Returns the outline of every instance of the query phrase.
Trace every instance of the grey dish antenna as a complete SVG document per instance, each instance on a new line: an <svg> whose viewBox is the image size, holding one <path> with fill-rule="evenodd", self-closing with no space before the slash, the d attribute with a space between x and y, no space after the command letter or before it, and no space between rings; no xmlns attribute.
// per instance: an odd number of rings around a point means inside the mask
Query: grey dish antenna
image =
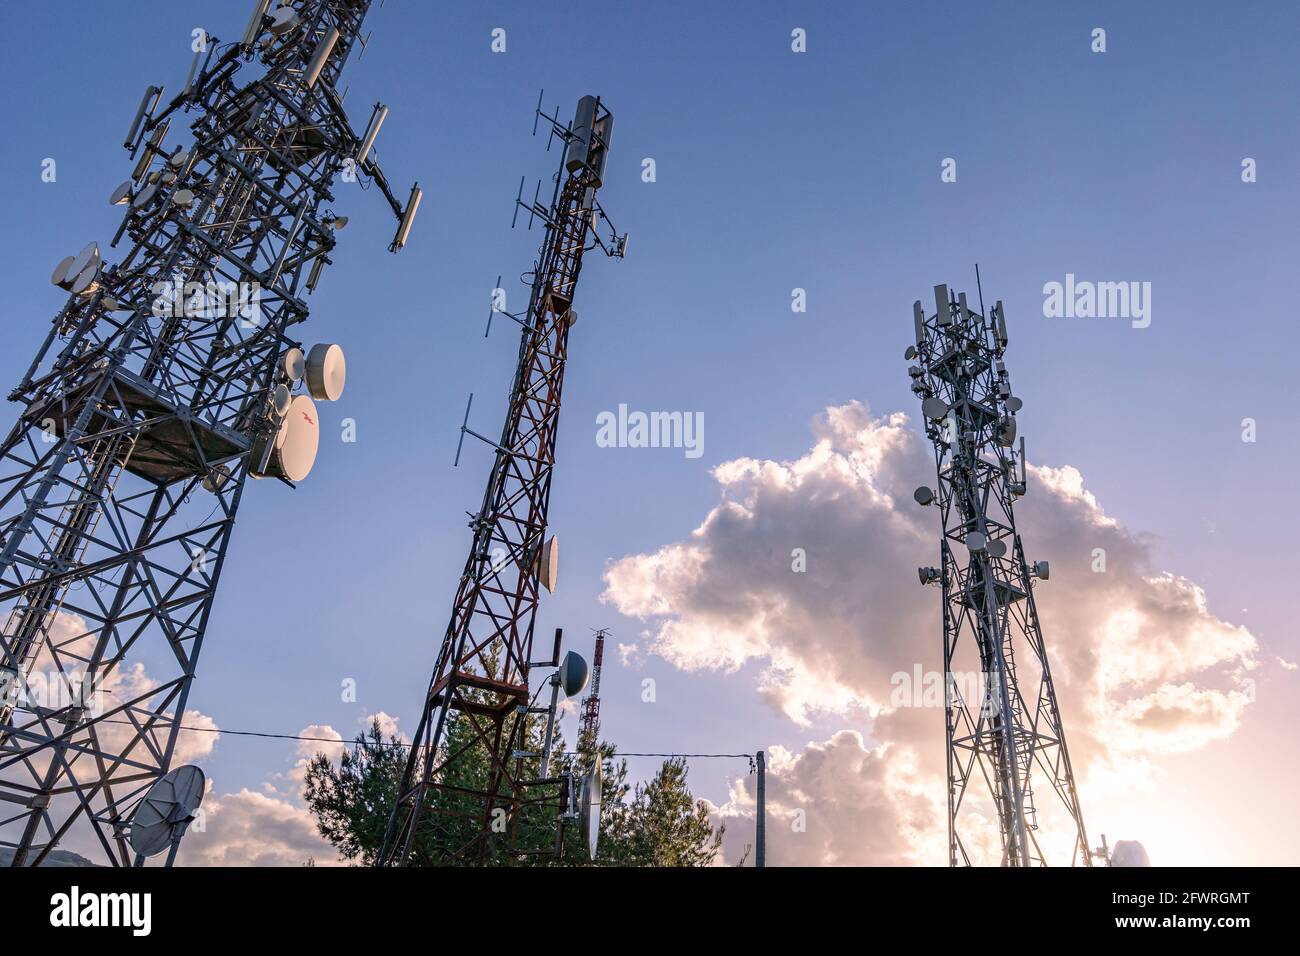
<svg viewBox="0 0 1300 956"><path fill-rule="evenodd" d="M922 412L927 418L937 421L943 419L947 414L949 410L949 405L942 399L935 395L925 399L922 405Z"/></svg>
<svg viewBox="0 0 1300 956"><path fill-rule="evenodd" d="M600 760L597 758L590 769L586 772L581 783L580 806L580 826L588 848L589 858L594 861L597 854L600 832L600 817L602 793L602 770Z"/></svg>
<svg viewBox="0 0 1300 956"><path fill-rule="evenodd" d="M129 841L133 849L143 857L153 856L179 842L203 799L206 781L203 772L195 765L184 765L171 771L154 783L131 818Z"/></svg>
<svg viewBox="0 0 1300 956"><path fill-rule="evenodd" d="M562 661L560 667L560 676L561 686L566 696L572 698L581 693L586 686L588 680L589 672L587 663L583 657L575 652L568 651Z"/></svg>

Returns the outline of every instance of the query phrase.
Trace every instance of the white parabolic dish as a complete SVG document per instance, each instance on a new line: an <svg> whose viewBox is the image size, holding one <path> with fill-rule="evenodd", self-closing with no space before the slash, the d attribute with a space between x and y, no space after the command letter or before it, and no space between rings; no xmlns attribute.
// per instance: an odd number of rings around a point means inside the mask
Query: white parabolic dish
<svg viewBox="0 0 1300 956"><path fill-rule="evenodd" d="M206 781L203 773L197 766L185 765L171 771L154 783L132 816L129 841L135 851L144 856L151 856L166 849L181 836L204 796Z"/></svg>
<svg viewBox="0 0 1300 956"><path fill-rule="evenodd" d="M346 380L346 364L343 351L339 345L323 343L314 345L307 356L305 374L308 390L314 399L327 401L336 401L342 396Z"/></svg>
<svg viewBox="0 0 1300 956"><path fill-rule="evenodd" d="M293 398L276 440L268 466L268 473L279 475L293 482L301 481L310 473L317 455L319 443L319 420L315 404L309 396L299 395Z"/></svg>

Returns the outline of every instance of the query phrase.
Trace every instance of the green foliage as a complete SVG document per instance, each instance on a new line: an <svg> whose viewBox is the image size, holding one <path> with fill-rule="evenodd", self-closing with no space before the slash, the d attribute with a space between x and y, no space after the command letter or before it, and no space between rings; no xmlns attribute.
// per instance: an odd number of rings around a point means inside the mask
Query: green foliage
<svg viewBox="0 0 1300 956"><path fill-rule="evenodd" d="M650 783L637 785L630 801L626 760L618 760L615 747L604 741L599 747L603 776L600 843L594 864L576 824L564 827L563 854L555 857L557 801L524 808L511 822L507 832L494 836L481 860L476 856L466 862L500 865L706 866L714 862L723 834L712 830L704 803L694 800L687 786L685 760L667 760ZM307 767L304 799L317 821L318 831L349 861L372 866L380 850L409 751L394 736L385 740L377 721L336 764L319 753ZM442 788L430 792L409 862L416 866L442 863L472 842L483 829L479 797ZM446 785L477 790L490 789L493 776L487 752L466 715L452 714L446 728L444 753L460 753L440 779ZM526 750L540 751L543 720L531 720L526 730ZM588 751L570 759L579 771L589 765L594 755ZM526 772L535 778L539 771L536 758L526 758ZM560 787L551 785L530 796L558 796ZM564 754L563 739L557 739L553 752Z"/></svg>

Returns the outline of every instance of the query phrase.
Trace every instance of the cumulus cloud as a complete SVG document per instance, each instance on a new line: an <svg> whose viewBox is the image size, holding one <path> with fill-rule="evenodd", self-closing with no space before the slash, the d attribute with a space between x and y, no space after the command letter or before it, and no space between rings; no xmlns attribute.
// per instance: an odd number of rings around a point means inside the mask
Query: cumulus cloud
<svg viewBox="0 0 1300 956"><path fill-rule="evenodd" d="M317 833L316 823L301 799L306 768L312 756L322 752L336 762L347 746L343 734L328 724L310 724L300 729L293 763L286 771L272 773L261 785L261 793L247 788L221 794L211 777L200 813L181 844L177 862L181 865L301 866L309 859L318 864L338 863L337 851ZM88 634L86 621L74 614L61 611L51 624L49 638L38 653L30 679L30 695L39 703L73 699L94 648L95 634ZM137 699L143 707L160 685L140 662L124 662L102 677L95 696L86 703L110 710ZM170 766L195 763L202 766L222 737L215 719L195 709L186 709ZM61 842L61 847L98 860L103 852L93 834L83 825L73 827ZM131 727L119 717L95 725L100 742L106 750L122 749L130 739ZM396 736L404 741L396 718L382 711L359 719L358 728L368 731L372 721L378 721L383 737ZM119 771L119 777L131 771L129 767Z"/></svg>
<svg viewBox="0 0 1300 956"><path fill-rule="evenodd" d="M202 830L193 825L182 842L177 861L179 865L200 866L301 866L310 859L319 865L337 861L335 850L317 833L314 820L305 808L291 801L245 788L233 793L219 794L209 791L203 803Z"/></svg>
<svg viewBox="0 0 1300 956"><path fill-rule="evenodd" d="M938 591L918 589L914 568L938 563L938 515L912 502L914 487L935 482L930 446L902 413L875 417L860 403L829 407L815 422L813 447L793 462L743 458L721 464L712 471L723 498L689 534L650 553L626 556L607 567L603 600L647 625L645 649L684 670L733 672L749 662L760 663L759 694L800 726L831 717L870 727L870 747L837 735L782 763L785 787L814 809L879 798L901 816L898 832L907 834L923 811L902 798L897 782L885 788L886 764L908 765L942 785L942 749L934 746L934 711L892 706L891 683L899 673L942 670ZM1258 644L1251 632L1214 616L1199 585L1155 567L1150 541L1108 516L1075 467L1029 466L1029 493L1016 506L1029 560L1051 559L1052 577L1035 594L1077 774L1133 782L1158 770L1154 757L1193 750L1233 734L1252 699L1243 676L1257 666ZM824 860L844 859L811 822L804 843ZM822 766L835 766L872 793L846 797ZM871 836L882 863L907 852ZM833 830L856 832L854 813L840 809ZM719 812L743 813L743 787Z"/></svg>
<svg viewBox="0 0 1300 956"><path fill-rule="evenodd" d="M943 811L923 787L910 754L892 752L889 745L869 747L858 732L844 729L823 742L812 742L796 755L781 747L771 748L765 788L768 857L785 865L918 865L942 856ZM756 801L752 777L734 780L727 802L714 810L714 821L727 824L723 847L726 861L752 860L753 823Z"/></svg>

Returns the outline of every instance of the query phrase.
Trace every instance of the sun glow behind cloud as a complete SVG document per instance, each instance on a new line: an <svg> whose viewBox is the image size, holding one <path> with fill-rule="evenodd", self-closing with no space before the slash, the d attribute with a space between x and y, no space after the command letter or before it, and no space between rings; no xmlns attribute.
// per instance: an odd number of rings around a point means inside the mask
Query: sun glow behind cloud
<svg viewBox="0 0 1300 956"><path fill-rule="evenodd" d="M933 561L936 516L912 503L911 489L934 478L928 449L902 413L875 418L858 402L827 408L817 421L811 450L793 462L738 458L713 469L724 498L685 539L608 566L603 600L647 625L639 647L686 671L733 673L751 661L762 665L756 691L798 726L838 718L847 728L794 754L774 750L770 795L778 816L804 810L804 832L771 841L772 862L879 863L944 863L942 749L931 711L889 707L891 675L938 664L937 594L917 590L913 568ZM1233 737L1251 703L1260 645L1252 633L1211 614L1200 586L1154 567L1150 543L1104 512L1076 467L1030 467L1030 494L1018 504L1017 520L1031 554L1051 558L1053 574L1037 599L1090 837L1143 838L1160 863L1197 862L1199 850L1177 836L1205 827L1188 802L1168 799L1185 789L1170 773L1171 759ZM752 814L752 795L740 780L719 812L723 817ZM864 806L893 821L878 833L858 817ZM791 570L796 548L807 554L807 572ZM1043 838L1053 839L1045 807ZM981 840L997 845L991 824Z"/></svg>

